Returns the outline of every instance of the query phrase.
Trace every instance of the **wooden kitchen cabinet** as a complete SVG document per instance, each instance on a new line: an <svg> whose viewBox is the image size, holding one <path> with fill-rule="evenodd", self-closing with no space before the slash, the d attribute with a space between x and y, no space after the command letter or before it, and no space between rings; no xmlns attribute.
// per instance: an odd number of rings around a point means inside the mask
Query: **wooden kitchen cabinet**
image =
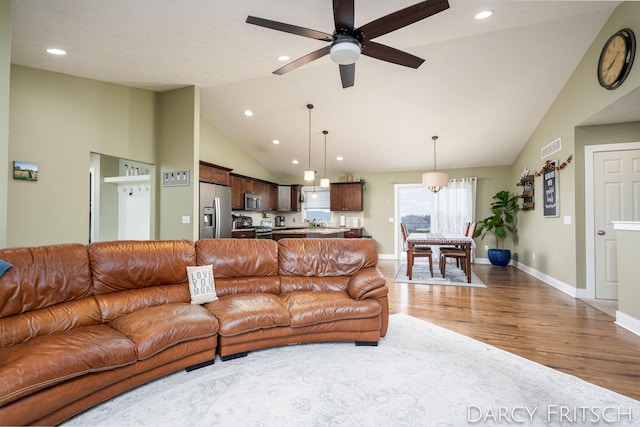
<svg viewBox="0 0 640 427"><path fill-rule="evenodd" d="M232 209L240 210L244 210L244 193L248 192L251 193L253 189L251 182L248 178L237 175L230 174L230 178L232 193Z"/></svg>
<svg viewBox="0 0 640 427"><path fill-rule="evenodd" d="M277 186L277 210L284 212L299 212L301 209L301 203L300 201L301 197L302 185L295 184L293 185L281 185Z"/></svg>
<svg viewBox="0 0 640 427"><path fill-rule="evenodd" d="M204 182L230 186L230 172L232 169L227 168L209 163L200 161L199 166L199 181Z"/></svg>
<svg viewBox="0 0 640 427"><path fill-rule="evenodd" d="M345 183L331 183L330 188L330 207L331 211L363 211L363 182L347 182Z"/></svg>
<svg viewBox="0 0 640 427"><path fill-rule="evenodd" d="M245 209L244 202L244 194L249 193L256 194L262 197L262 210L269 211L276 211L278 207L278 188L277 184L240 175L230 174L230 179L232 191L232 209L239 210Z"/></svg>

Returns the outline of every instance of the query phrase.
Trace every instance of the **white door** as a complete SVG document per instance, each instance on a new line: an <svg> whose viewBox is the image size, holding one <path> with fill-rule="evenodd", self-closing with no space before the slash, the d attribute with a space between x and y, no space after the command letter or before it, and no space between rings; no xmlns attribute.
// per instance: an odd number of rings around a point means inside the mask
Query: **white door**
<svg viewBox="0 0 640 427"><path fill-rule="evenodd" d="M621 151L598 152L594 153L594 218L595 260L595 297L602 299L617 299L618 295L617 279L617 253L616 234L613 228L612 221L640 221L640 150L625 150Z"/></svg>

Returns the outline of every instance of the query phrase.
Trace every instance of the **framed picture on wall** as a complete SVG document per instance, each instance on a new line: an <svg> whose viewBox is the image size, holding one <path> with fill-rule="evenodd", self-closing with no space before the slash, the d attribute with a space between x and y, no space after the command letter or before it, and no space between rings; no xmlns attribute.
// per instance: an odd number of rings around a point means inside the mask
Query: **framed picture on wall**
<svg viewBox="0 0 640 427"><path fill-rule="evenodd" d="M13 178L17 180L32 181L38 181L38 165L34 163L19 161L13 161Z"/></svg>
<svg viewBox="0 0 640 427"><path fill-rule="evenodd" d="M543 217L559 217L559 182L558 180L559 172L556 168L558 164L558 160L548 162L543 171Z"/></svg>

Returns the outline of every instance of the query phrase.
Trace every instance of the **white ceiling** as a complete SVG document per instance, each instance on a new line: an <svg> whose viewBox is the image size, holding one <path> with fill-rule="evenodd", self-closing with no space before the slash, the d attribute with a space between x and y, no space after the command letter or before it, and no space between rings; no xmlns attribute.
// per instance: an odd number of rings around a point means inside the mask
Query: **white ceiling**
<svg viewBox="0 0 640 427"><path fill-rule="evenodd" d="M363 56L357 63L354 88L342 89L337 65L325 57L278 77L271 72L285 64L275 58L285 53L294 60L327 44L322 42L244 23L250 15L333 33L332 5L330 0L226 0L13 0L12 5L12 63L141 88L162 91L194 84L201 87L201 113L206 120L277 175L301 175L308 162L309 125L306 104L312 103L312 167L322 173L324 142L322 130L327 129L327 174L433 169L432 135L438 135L438 168L511 165L615 7L618 1L532 1L450 0L450 9L374 40L427 59L417 71ZM356 27L417 2L413 0L355 1ZM65 57L49 56L43 49L56 46L69 52ZM494 10L492 18L475 22L474 15L483 9ZM615 111L592 119L615 121ZM244 117L244 109L254 110L254 117ZM341 163L335 160L337 154L345 157ZM275 137L282 142L278 145L271 144Z"/></svg>

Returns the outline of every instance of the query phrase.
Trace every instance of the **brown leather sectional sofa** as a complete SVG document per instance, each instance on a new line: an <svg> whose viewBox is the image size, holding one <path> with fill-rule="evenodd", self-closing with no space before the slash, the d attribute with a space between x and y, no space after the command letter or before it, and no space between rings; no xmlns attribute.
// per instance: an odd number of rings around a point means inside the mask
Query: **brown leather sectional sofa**
<svg viewBox="0 0 640 427"><path fill-rule="evenodd" d="M259 239L222 239L193 241L124 241L58 245L0 250L0 259L13 265L0 279L0 425L55 424L131 388L183 368L189 370L212 363L218 353L223 360L245 355L248 351L291 343L329 341L353 341L359 344L374 344L386 334L388 319L387 284L377 267L376 243L370 239L283 239L277 242ZM203 305L191 304L186 266L213 264L217 300Z"/></svg>

